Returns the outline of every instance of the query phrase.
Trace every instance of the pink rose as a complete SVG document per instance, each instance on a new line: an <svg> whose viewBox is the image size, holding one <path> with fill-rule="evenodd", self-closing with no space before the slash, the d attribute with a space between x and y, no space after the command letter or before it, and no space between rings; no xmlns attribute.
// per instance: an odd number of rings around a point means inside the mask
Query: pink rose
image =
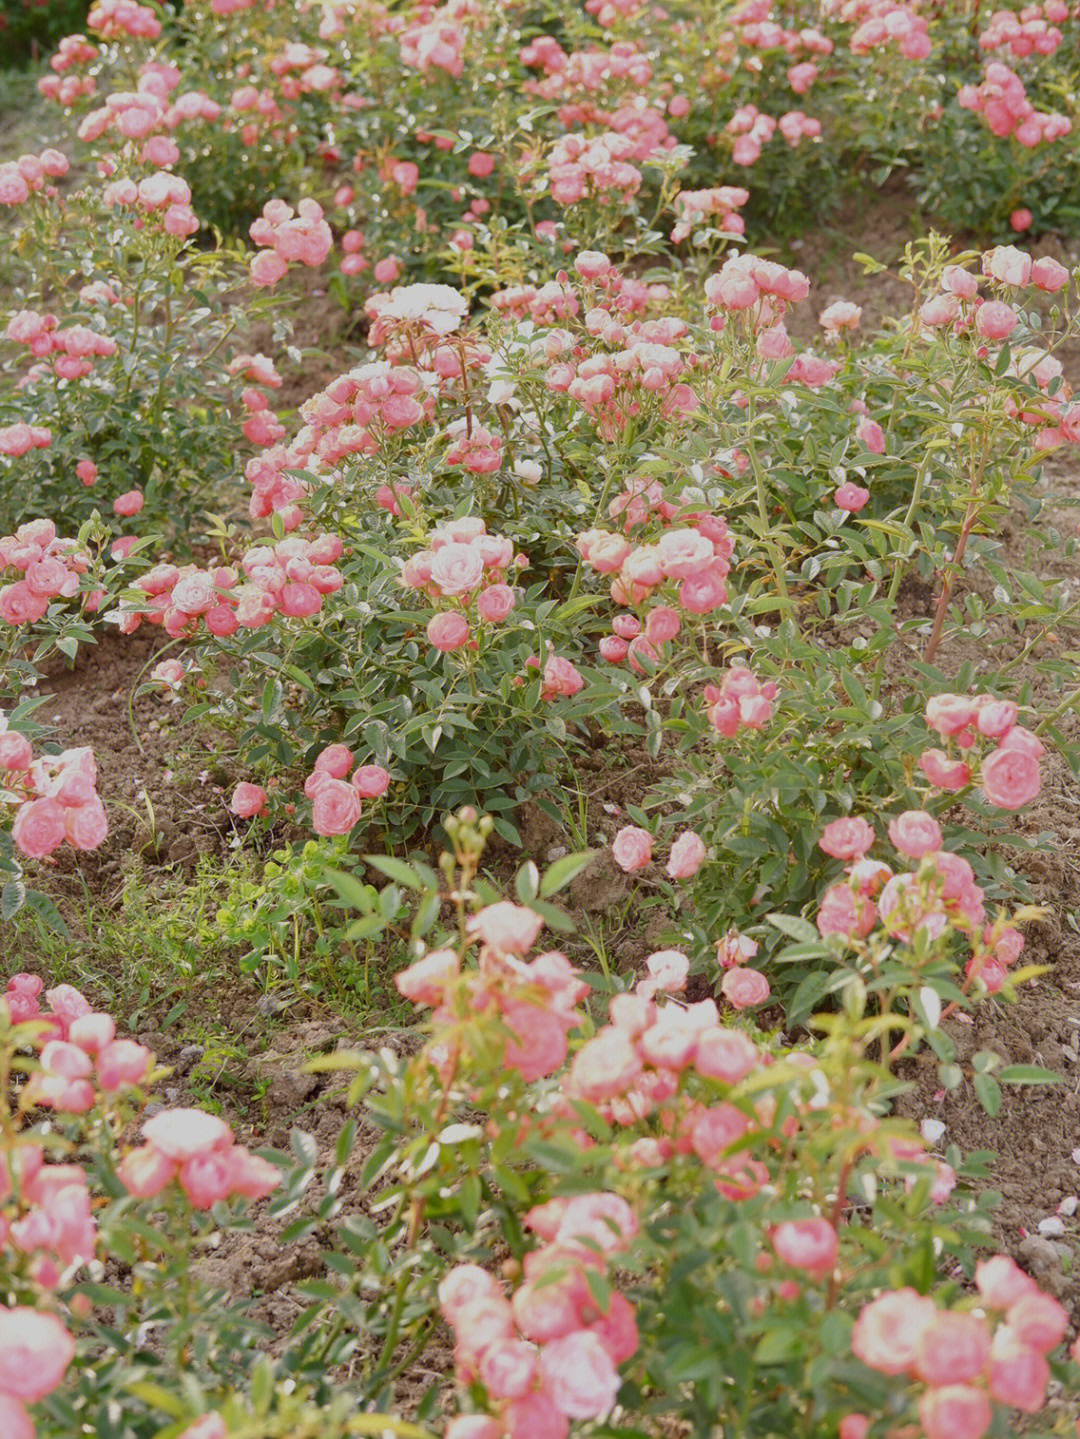
<svg viewBox="0 0 1080 1439"><path fill-rule="evenodd" d="M336 779L345 779L352 765L353 757L352 751L344 744L338 743L330 745L323 749L315 760L314 769Z"/></svg>
<svg viewBox="0 0 1080 1439"><path fill-rule="evenodd" d="M4 1434L4 1439L35 1439L36 1428L21 1401L6 1394L0 1393L0 1433Z"/></svg>
<svg viewBox="0 0 1080 1439"><path fill-rule="evenodd" d="M427 628L427 635L430 643L438 650L448 652L458 649L467 643L470 637L470 628L463 615L456 612L446 612L435 615L429 622Z"/></svg>
<svg viewBox="0 0 1080 1439"><path fill-rule="evenodd" d="M312 825L316 833L322 836L347 834L359 820L361 812L360 798L353 786L345 781L328 778L319 787L313 799Z"/></svg>
<svg viewBox="0 0 1080 1439"><path fill-rule="evenodd" d="M652 837L648 832L638 827L625 826L616 833L612 848L612 852L615 863L627 874L643 868L649 864L652 854Z"/></svg>
<svg viewBox="0 0 1080 1439"><path fill-rule="evenodd" d="M1038 759L1020 747L1001 746L981 763L980 782L987 800L998 807L1009 810L1018 810L1035 798L1040 793L1041 777Z"/></svg>
<svg viewBox="0 0 1080 1439"><path fill-rule="evenodd" d="M909 858L920 859L941 849L943 840L940 828L932 816L924 811L907 811L889 821L889 837L896 849Z"/></svg>
<svg viewBox="0 0 1080 1439"><path fill-rule="evenodd" d="M143 506L144 500L142 492L136 489L126 492L118 497L113 504L114 513L120 516L129 517L139 513Z"/></svg>
<svg viewBox="0 0 1080 1439"><path fill-rule="evenodd" d="M52 853L64 841L66 833L66 821L65 810L56 800L49 798L40 798L22 804L16 814L12 830L12 836L16 845L23 854L33 858L42 858Z"/></svg>
<svg viewBox="0 0 1080 1439"><path fill-rule="evenodd" d="M179 1435L177 1439L227 1439L228 1432L224 1421L219 1414L209 1414L200 1418L190 1425Z"/></svg>
<svg viewBox="0 0 1080 1439"><path fill-rule="evenodd" d="M990 1356L990 1334L986 1322L974 1315L960 1312L938 1311L931 1322L922 1330L916 1354L914 1369L919 1378L932 1386L975 1381L986 1369Z"/></svg>
<svg viewBox="0 0 1080 1439"><path fill-rule="evenodd" d="M508 585L500 583L490 586L479 594L477 602L477 611L482 620L492 623L498 623L506 619L516 606L516 599L513 589Z"/></svg>
<svg viewBox="0 0 1080 1439"><path fill-rule="evenodd" d="M866 820L858 817L843 817L829 823L825 828L819 841L819 849L832 857L844 860L861 860L876 840L875 831Z"/></svg>
<svg viewBox="0 0 1080 1439"><path fill-rule="evenodd" d="M840 509L850 513L858 513L868 502L870 498L870 493L868 489L859 486L850 481L839 486L834 495L835 504Z"/></svg>
<svg viewBox="0 0 1080 1439"><path fill-rule="evenodd" d="M689 830L679 836L673 844L666 870L670 878L678 880L692 878L698 871L705 858L706 850L704 842L696 832Z"/></svg>
<svg viewBox="0 0 1080 1439"><path fill-rule="evenodd" d="M456 978L460 971L460 963L456 951L449 949L442 949L430 953L395 976L395 985L401 994L416 1004L435 1006L442 1002L446 986Z"/></svg>
<svg viewBox="0 0 1080 1439"><path fill-rule="evenodd" d="M706 1077L718 1079L727 1084L735 1084L754 1071L760 1061L760 1054L752 1039L741 1030L733 1028L721 1028L707 1031L698 1038L695 1049L694 1066L698 1073Z"/></svg>
<svg viewBox="0 0 1080 1439"><path fill-rule="evenodd" d="M992 1422L992 1405L983 1390L968 1385L958 1384L929 1390L922 1396L918 1408L920 1421L927 1439L980 1439Z"/></svg>
<svg viewBox="0 0 1080 1439"><path fill-rule="evenodd" d="M27 1403L35 1403L49 1394L60 1384L75 1354L75 1342L60 1320L53 1315L26 1307L7 1309L0 1306L0 1394Z"/></svg>
<svg viewBox="0 0 1080 1439"><path fill-rule="evenodd" d="M543 918L533 910L507 901L502 901L485 907L470 920L470 929L479 935L483 943L504 953L524 954L532 947L544 923Z"/></svg>
<svg viewBox="0 0 1080 1439"><path fill-rule="evenodd" d="M994 1336L991 1351L988 1389L991 1397L997 1402L1029 1414L1037 1413L1045 1401L1050 1372L1047 1360L1037 1350L1020 1342L1009 1326L1005 1325L998 1329Z"/></svg>
<svg viewBox="0 0 1080 1439"><path fill-rule="evenodd" d="M835 1268L839 1251L838 1237L833 1226L822 1217L781 1222L771 1235L774 1250L783 1263L805 1272L815 1279L827 1278Z"/></svg>
<svg viewBox="0 0 1080 1439"><path fill-rule="evenodd" d="M770 986L764 974L751 968L740 966L731 969L726 972L721 983L721 992L734 1009L741 1010L761 1004L769 998Z"/></svg>
<svg viewBox="0 0 1080 1439"><path fill-rule="evenodd" d="M351 784L362 798L375 798L384 794L390 783L390 775L382 766L375 764L359 766L352 776Z"/></svg>
<svg viewBox="0 0 1080 1439"><path fill-rule="evenodd" d="M540 1361L546 1389L559 1410L570 1418L581 1420L603 1418L614 1405L621 1383L618 1373L605 1347L595 1334L582 1330L544 1344Z"/></svg>
<svg viewBox="0 0 1080 1439"><path fill-rule="evenodd" d="M232 1135L228 1124L220 1118L192 1108L175 1108L161 1111L143 1124L142 1132L146 1140L166 1158L181 1163L197 1155L208 1153L218 1147L231 1143Z"/></svg>
<svg viewBox="0 0 1080 1439"><path fill-rule="evenodd" d="M900 1375L912 1367L916 1359L922 1334L935 1320L937 1311L933 1301L920 1295L910 1287L896 1291L886 1292L863 1308L855 1324L852 1335L852 1352L867 1366L886 1375Z"/></svg>
<svg viewBox="0 0 1080 1439"><path fill-rule="evenodd" d="M950 760L946 753L939 749L931 749L923 752L918 761L919 766L930 783L937 788L947 792L957 792L965 788L971 781L971 769L964 761Z"/></svg>
<svg viewBox="0 0 1080 1439"><path fill-rule="evenodd" d="M263 812L268 802L267 792L261 786L248 782L239 782L235 788L229 806L232 813L242 818L250 818Z"/></svg>

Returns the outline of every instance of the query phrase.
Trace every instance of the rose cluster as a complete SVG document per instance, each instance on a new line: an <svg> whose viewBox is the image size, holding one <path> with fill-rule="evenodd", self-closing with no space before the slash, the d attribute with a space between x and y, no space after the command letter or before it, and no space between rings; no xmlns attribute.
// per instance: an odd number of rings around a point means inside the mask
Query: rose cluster
<svg viewBox="0 0 1080 1439"><path fill-rule="evenodd" d="M439 527L430 534L428 547L410 557L402 567L400 581L403 587L426 596L431 603L443 605L427 624L428 641L437 649L448 652L472 643L472 623L482 626L504 622L516 606L516 595L507 579L510 568L526 564L523 556L516 556L510 539L487 533L485 522L478 517L464 517Z"/></svg>
<svg viewBox="0 0 1080 1439"><path fill-rule="evenodd" d="M831 886L821 899L816 922L822 936L841 935L849 944L857 944L880 922L888 935L909 944L918 937L935 942L948 932L964 936L972 951L965 970L969 978L979 977L991 993L1001 990L1008 967L1018 958L1024 946L1023 935L1003 918L987 922L983 891L976 883L970 862L945 848L943 832L934 817L925 811L905 811L889 820L888 835L894 848L917 867L896 873L888 863L868 857L878 837L871 823L860 817L844 817L827 824L818 843L824 853L844 861L848 879Z"/></svg>
<svg viewBox="0 0 1080 1439"><path fill-rule="evenodd" d="M523 1223L545 1242L524 1257L524 1280L509 1300L495 1277L475 1264L458 1264L439 1285L440 1308L455 1337L455 1376L462 1387L479 1385L492 1417L460 1416L448 1425L447 1439L565 1439L571 1422L602 1418L612 1409L621 1384L617 1368L638 1350L638 1336L633 1306L614 1289L603 1304L588 1279L607 1275L610 1262L628 1249L639 1228L635 1214L625 1200L613 1193L600 1192L553 1199L528 1211Z"/></svg>
<svg viewBox="0 0 1080 1439"><path fill-rule="evenodd" d="M261 286L272 286L284 278L291 262L299 262L309 267L317 267L325 261L333 246L333 233L324 218L323 209L316 200L306 198L300 200L295 209L282 200L270 200L264 205L262 215L250 226L250 236L255 245L263 248L252 259L250 269L252 283Z"/></svg>
<svg viewBox="0 0 1080 1439"><path fill-rule="evenodd" d="M1031 1415L1039 1412L1045 1403L1051 1371L1046 1356L1061 1343L1069 1323L1066 1310L1005 1256L999 1254L976 1264L977 1308L969 1309L938 1308L933 1299L909 1288L884 1292L863 1308L852 1331L852 1353L871 1369L891 1377L905 1376L921 1386L916 1410L925 1439L980 1439L992 1426L996 1405ZM855 1439L869 1432L870 1420L859 1415L860 1424L841 1431Z"/></svg>
<svg viewBox="0 0 1080 1439"><path fill-rule="evenodd" d="M155 1197L176 1180L195 1209L207 1209L232 1195L254 1200L264 1198L281 1184L281 1172L273 1165L237 1143L230 1127L222 1118L191 1108L162 1109L140 1126L145 1143L129 1151L118 1168L118 1176L128 1192L141 1198Z"/></svg>
<svg viewBox="0 0 1080 1439"><path fill-rule="evenodd" d="M391 781L390 773L378 764L358 765L349 778L354 761L353 753L345 744L337 743L324 748L316 759L313 771L305 780L304 793L313 803L312 822L315 832L323 836L347 834L360 819L363 800L377 799L385 793Z"/></svg>
<svg viewBox="0 0 1080 1439"><path fill-rule="evenodd" d="M259 628L277 616L307 619L321 611L324 596L340 590L344 579L335 564L342 554L342 543L336 536L325 534L309 540L293 535L274 544L253 547L243 556L240 567L220 566L210 569L161 563L139 578L132 587L147 596L143 601L128 598L119 613L120 632L128 635L138 629L142 621L163 627L172 637L194 636L202 623L212 636L227 637L240 628Z"/></svg>
<svg viewBox="0 0 1080 1439"><path fill-rule="evenodd" d="M79 594L83 577L91 568L91 556L75 540L58 537L55 524L48 519L39 519L20 526L13 535L0 537L0 572L9 568L21 574L21 579L0 586L0 620L12 626L37 623L46 612L52 600L59 598L73 598ZM102 598L101 591L87 591L82 599L88 612L96 610Z"/></svg>
<svg viewBox="0 0 1080 1439"><path fill-rule="evenodd" d="M1035 733L1017 723L1018 711L1015 703L996 699L991 695L967 696L944 693L930 697L925 708L926 724L944 740L946 749L935 748L924 751L919 760L920 768L933 787L953 793L967 787L977 777L987 802L1001 809L1018 810L1036 798L1041 788L1040 760L1045 748ZM980 746L983 750L976 769L973 762Z"/></svg>
<svg viewBox="0 0 1080 1439"><path fill-rule="evenodd" d="M32 743L25 735L8 727L7 717L0 713L0 802L15 809L12 833L17 848L30 858L48 857L66 841L76 850L96 849L109 833L106 811L96 791L97 770L92 749L85 747L67 750L57 755L44 755L34 760Z"/></svg>

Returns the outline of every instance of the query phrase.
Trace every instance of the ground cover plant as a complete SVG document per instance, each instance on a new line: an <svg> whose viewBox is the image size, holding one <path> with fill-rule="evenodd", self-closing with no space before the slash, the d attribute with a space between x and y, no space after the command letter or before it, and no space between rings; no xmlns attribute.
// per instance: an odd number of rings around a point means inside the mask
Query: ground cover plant
<svg viewBox="0 0 1080 1439"><path fill-rule="evenodd" d="M690 1434L740 1439L950 1439L1079 1433L1080 989L1078 513L1080 304L1079 11L1063 0L1007 8L911 1L434 3L97 0L75 19L60 5L31 36L22 7L1 26L0 322L0 1439L503 1439Z"/></svg>

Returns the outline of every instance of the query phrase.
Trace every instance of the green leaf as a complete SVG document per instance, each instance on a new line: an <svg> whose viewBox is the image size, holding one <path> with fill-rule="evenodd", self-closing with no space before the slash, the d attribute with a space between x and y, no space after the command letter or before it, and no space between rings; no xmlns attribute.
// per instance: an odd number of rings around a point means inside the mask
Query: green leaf
<svg viewBox="0 0 1080 1439"><path fill-rule="evenodd" d="M797 916L786 915L779 913L770 913L766 917L768 923L793 939L799 942L809 944L820 944L821 937L816 928L810 921Z"/></svg>
<svg viewBox="0 0 1080 1439"><path fill-rule="evenodd" d="M24 905L27 895L26 887L21 881L13 880L4 884L0 893L0 919L7 921L13 918Z"/></svg>
<svg viewBox="0 0 1080 1439"><path fill-rule="evenodd" d="M992 1075L986 1073L976 1074L974 1081L974 1089L980 1103L985 1111L991 1118L995 1118L1000 1111L1002 1103L1002 1093L999 1085Z"/></svg>
<svg viewBox="0 0 1080 1439"><path fill-rule="evenodd" d="M397 883L413 890L421 890L425 887L419 876L413 868L402 860L387 856L364 855L365 861L378 871Z"/></svg>
<svg viewBox="0 0 1080 1439"><path fill-rule="evenodd" d="M596 853L595 849L566 855L552 864L545 873L541 881L539 891L540 897L546 899L558 892L569 884L588 867Z"/></svg>
<svg viewBox="0 0 1080 1439"><path fill-rule="evenodd" d="M998 1077L1003 1082L1013 1084L1050 1084L1063 1082L1063 1077L1055 1072L1038 1066L1021 1064L1008 1066L1001 1070Z"/></svg>

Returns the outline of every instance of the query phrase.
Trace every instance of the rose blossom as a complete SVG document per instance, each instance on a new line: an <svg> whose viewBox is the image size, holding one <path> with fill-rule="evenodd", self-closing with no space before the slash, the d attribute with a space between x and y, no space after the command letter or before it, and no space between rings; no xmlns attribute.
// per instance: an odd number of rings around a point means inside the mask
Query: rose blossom
<svg viewBox="0 0 1080 1439"><path fill-rule="evenodd" d="M698 871L705 858L706 850L704 842L696 832L689 830L684 832L673 842L666 871L670 878L678 880L692 878Z"/></svg>
<svg viewBox="0 0 1080 1439"><path fill-rule="evenodd" d="M615 862L625 873L631 873L647 866L652 856L652 837L646 830L632 826L624 826L617 833L612 844L612 854Z"/></svg>

